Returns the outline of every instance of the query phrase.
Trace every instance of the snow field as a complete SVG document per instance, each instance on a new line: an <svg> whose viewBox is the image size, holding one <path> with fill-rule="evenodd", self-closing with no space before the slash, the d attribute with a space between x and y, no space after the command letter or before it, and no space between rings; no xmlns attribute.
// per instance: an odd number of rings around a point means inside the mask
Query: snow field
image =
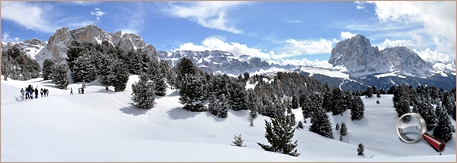
<svg viewBox="0 0 457 163"><path fill-rule="evenodd" d="M254 120L254 127L250 127L249 111L229 111L228 118L222 119L205 112L190 112L183 110L179 100L179 94L173 90L167 90L167 95L163 97L156 96L154 109L146 110L137 109L131 106L131 84L138 80L138 76L132 74L124 92L113 92L114 88L110 87L110 92L106 93L104 86L97 82L88 83L84 95L78 95L77 87L81 87L81 83L70 84L75 95L69 95L71 90L60 90L55 88L51 82L40 79L26 81L2 80L1 149L1 161L66 161L148 161L257 161L268 162L272 161L291 162L318 161L348 161L352 162L383 161L448 161L455 162L455 138L448 142L441 156L424 141L413 144L402 143L397 135L395 128L398 118L394 110L391 95L368 98L362 97L365 105L365 117L358 121L350 121L350 109L342 115L330 116L333 128L338 123L345 122L348 129L348 135L343 137L343 142L339 142L339 130L334 132L335 139L329 139L309 131L310 122L308 118L304 129L296 130L293 141L298 140L298 151L301 155L297 158L286 155L264 151L256 143L267 143L265 136L265 120L269 121L268 117L260 116ZM48 88L51 96L23 101L17 99L20 88L29 85ZM241 134L244 141L245 148L231 146L235 134ZM357 156L356 150L359 142L365 145L365 156ZM304 119L300 109L293 109L297 122ZM381 104L375 104L379 98Z"/></svg>

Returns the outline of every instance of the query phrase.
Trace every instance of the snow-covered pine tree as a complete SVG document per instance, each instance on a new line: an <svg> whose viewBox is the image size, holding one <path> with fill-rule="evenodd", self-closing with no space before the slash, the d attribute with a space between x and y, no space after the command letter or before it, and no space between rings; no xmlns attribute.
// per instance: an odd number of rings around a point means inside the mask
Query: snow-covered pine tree
<svg viewBox="0 0 457 163"><path fill-rule="evenodd" d="M233 140L231 145L234 146L242 147L246 147L246 145L243 145L244 140L242 139L241 134L239 136L235 135L234 138L234 142Z"/></svg>
<svg viewBox="0 0 457 163"><path fill-rule="evenodd" d="M342 122L341 127L340 134L344 136L348 135L347 134L347 128L344 122Z"/></svg>
<svg viewBox="0 0 457 163"><path fill-rule="evenodd" d="M231 84L230 95L229 102L231 106L232 109L236 111L242 110L246 110L248 109L247 102L247 92L244 86L244 85L239 82L232 82Z"/></svg>
<svg viewBox="0 0 457 163"><path fill-rule="evenodd" d="M204 100L202 83L200 78L201 77L190 74L185 74L182 80L182 83L180 87L180 92L179 92L181 97L179 99L181 104L185 104L184 105L183 109L190 111L195 111L199 112L202 111L206 111L206 109L204 105L203 106Z"/></svg>
<svg viewBox="0 0 457 163"><path fill-rule="evenodd" d="M51 79L52 69L55 63L53 60L49 59L45 59L43 63L42 76L44 80L49 80Z"/></svg>
<svg viewBox="0 0 457 163"><path fill-rule="evenodd" d="M85 50L85 49L81 43L79 41L73 40L72 42L71 40L69 47L68 45L67 54L66 52L67 56L66 62L67 60L68 68L71 70L69 71L73 71L73 61L75 61L78 57L82 55L82 54Z"/></svg>
<svg viewBox="0 0 457 163"><path fill-rule="evenodd" d="M363 154L364 150L364 145L361 143L359 143L357 150L358 156L364 156L364 152Z"/></svg>
<svg viewBox="0 0 457 163"><path fill-rule="evenodd" d="M133 84L132 85L132 100L134 101L133 106L138 108L145 109L149 109L153 107L155 98L154 89L153 83L150 81L148 75L144 73L141 73L139 77L141 79Z"/></svg>
<svg viewBox="0 0 457 163"><path fill-rule="evenodd" d="M183 57L179 63L178 61L176 68L177 74L176 88L180 89L180 85L181 85L185 76L185 74L194 75L196 75L197 71L197 69L193 64L191 60L185 57Z"/></svg>
<svg viewBox="0 0 457 163"><path fill-rule="evenodd" d="M255 93L251 89L248 94L248 98L247 102L248 102L247 106L250 111L250 116L253 120L254 119L258 116L257 115L259 102L257 97Z"/></svg>
<svg viewBox="0 0 457 163"><path fill-rule="evenodd" d="M73 63L73 69L71 75L74 82L80 82L85 81L90 82L95 80L96 78L96 68L91 59L89 54L88 53L90 52L87 52L77 58Z"/></svg>
<svg viewBox="0 0 457 163"><path fill-rule="evenodd" d="M333 105L333 95L331 91L329 91L325 93L324 94L322 106L325 111L328 112L332 111Z"/></svg>
<svg viewBox="0 0 457 163"><path fill-rule="evenodd" d="M353 107L351 110L351 120L359 120L363 118L364 114L364 105L362 99L361 100L360 96L356 96L352 102L354 104L352 105Z"/></svg>
<svg viewBox="0 0 457 163"><path fill-rule="evenodd" d="M62 89L66 88L67 84L68 84L69 80L67 75L68 69L65 64L56 63L53 68L52 71L51 77L53 82L57 88Z"/></svg>
<svg viewBox="0 0 457 163"><path fill-rule="evenodd" d="M372 87L368 87L366 90L366 94L369 98L372 97L373 91Z"/></svg>
<svg viewBox="0 0 457 163"><path fill-rule="evenodd" d="M419 107L419 114L423 117L426 122L427 128L427 130L431 131L432 130L436 127L438 122L438 117L437 119L436 114L434 110L433 111L433 106L429 103L422 103Z"/></svg>
<svg viewBox="0 0 457 163"><path fill-rule="evenodd" d="M128 66L121 60L117 59L113 61L113 64L111 64L110 69L111 73L109 77L111 80L112 85L115 87L115 91L117 92L119 91L123 91L126 87L129 77L129 73Z"/></svg>
<svg viewBox="0 0 457 163"><path fill-rule="evenodd" d="M327 114L322 110L321 109L317 109L315 114L313 116L315 117L311 119L311 121L312 125L310 126L309 130L322 136L329 138L334 139L332 128L332 125Z"/></svg>
<svg viewBox="0 0 457 163"><path fill-rule="evenodd" d="M452 138L453 134L452 135L453 128L452 124L447 113L443 110L441 106L437 106L436 109L436 111L438 119L438 123L436 128L434 129L433 136L446 142L447 142Z"/></svg>
<svg viewBox="0 0 457 163"><path fill-rule="evenodd" d="M295 148L297 147L297 140L293 143L291 139L293 138L295 130L293 126L286 122L286 118L281 116L279 116L275 118L269 118L271 119L271 123L265 120L266 128L265 138L266 138L270 145L263 144L261 143L256 143L265 150L268 151L276 152L286 154L297 157L299 154Z"/></svg>
<svg viewBox="0 0 457 163"><path fill-rule="evenodd" d="M217 99L215 95L211 95L210 98L208 106L208 111L212 114L220 118L226 118L228 114L228 110L229 108L227 102L228 104L226 97L225 99L225 95L221 94Z"/></svg>
<svg viewBox="0 0 457 163"><path fill-rule="evenodd" d="M111 85L111 80L113 80L109 78L111 73L110 71L110 67L113 62L113 59L106 54L102 54L104 55L101 55L99 59L100 59L99 70L98 68L99 81L104 85Z"/></svg>

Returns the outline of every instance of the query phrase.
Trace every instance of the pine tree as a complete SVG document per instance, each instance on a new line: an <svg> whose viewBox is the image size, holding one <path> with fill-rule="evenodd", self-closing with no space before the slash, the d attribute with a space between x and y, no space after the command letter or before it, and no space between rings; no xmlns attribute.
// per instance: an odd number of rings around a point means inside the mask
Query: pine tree
<svg viewBox="0 0 457 163"><path fill-rule="evenodd" d="M298 96L293 96L292 99L292 108L294 108L294 109L299 107L299 101L297 97Z"/></svg>
<svg viewBox="0 0 457 163"><path fill-rule="evenodd" d="M243 145L244 140L242 139L241 134L238 136L235 135L234 138L235 140L231 143L233 143L232 146L245 147L247 146L245 145Z"/></svg>
<svg viewBox="0 0 457 163"><path fill-rule="evenodd" d="M66 88L67 84L68 84L69 80L67 75L68 69L65 65L58 63L54 65L51 77L53 82L57 88L62 89Z"/></svg>
<svg viewBox="0 0 457 163"><path fill-rule="evenodd" d="M45 62L44 60L43 65L42 76L44 80L49 80L51 79L52 69L55 63L53 60L49 59L45 59Z"/></svg>
<svg viewBox="0 0 457 163"><path fill-rule="evenodd" d="M234 82L232 83L231 84L230 94L230 98L229 102L231 106L232 109L236 111L242 110L246 110L248 109L247 102L247 93L244 86L239 82Z"/></svg>
<svg viewBox="0 0 457 163"><path fill-rule="evenodd" d="M342 122L340 133L341 135L346 136L347 134L347 128L344 122Z"/></svg>
<svg viewBox="0 0 457 163"><path fill-rule="evenodd" d="M73 69L71 75L74 82L79 82L86 81L90 82L95 80L96 78L96 68L91 59L89 55L89 54L86 53L76 59L73 63Z"/></svg>
<svg viewBox="0 0 457 163"><path fill-rule="evenodd" d="M372 97L373 91L372 87L368 87L366 91L366 93L368 97Z"/></svg>
<svg viewBox="0 0 457 163"><path fill-rule="evenodd" d="M179 89L180 89L180 87L186 74L192 75L196 75L197 71L197 68L195 67L190 59L183 57L179 63L178 61L176 68L177 74L177 80L176 84L178 85L174 86Z"/></svg>
<svg viewBox="0 0 457 163"><path fill-rule="evenodd" d="M227 99L224 97L226 96L222 94L217 98L216 99L215 95L211 95L210 100L208 107L208 111L212 114L220 118L226 118L228 114L228 108L229 110Z"/></svg>
<svg viewBox="0 0 457 163"><path fill-rule="evenodd" d="M110 71L112 72L109 77L111 80L112 85L115 87L115 91L117 92L122 91L126 88L126 85L128 81L129 77L129 71L127 66L123 61L116 59L110 67Z"/></svg>
<svg viewBox="0 0 457 163"><path fill-rule="evenodd" d="M255 119L257 117L258 107L259 103L256 95L253 91L250 91L248 94L247 106L250 111L250 115L251 119Z"/></svg>
<svg viewBox="0 0 457 163"><path fill-rule="evenodd" d="M311 119L311 122L312 124L309 129L310 131L318 134L328 138L334 139L332 128L332 125L327 114L322 110L321 109L317 109L315 114L312 116L315 117Z"/></svg>
<svg viewBox="0 0 457 163"><path fill-rule="evenodd" d="M183 103L184 105L183 109L190 111L206 111L206 109L204 105L203 106L203 101L204 97L202 92L203 90L201 79L197 76L189 74L185 74L185 75L182 81L182 85L180 87L180 92L179 92L181 96L179 99L182 105Z"/></svg>
<svg viewBox="0 0 457 163"><path fill-rule="evenodd" d="M364 105L362 99L358 96L356 97L355 97L352 103L353 103L353 108L351 110L351 120L359 120L363 118L364 114Z"/></svg>
<svg viewBox="0 0 457 163"><path fill-rule="evenodd" d="M101 56L100 57L100 62L98 71L99 79L100 83L107 86L113 84L111 83L112 79L110 77L111 72L110 71L110 67L113 62L113 58L112 60L110 56L105 54Z"/></svg>
<svg viewBox="0 0 457 163"><path fill-rule="evenodd" d="M333 115L338 115L344 112L346 108L344 106L343 93L340 88L336 87L333 89L332 106L332 111Z"/></svg>
<svg viewBox="0 0 457 163"><path fill-rule="evenodd" d="M359 143L357 150L358 156L361 156L359 155L364 156L364 152L363 154L364 150L364 145L361 143Z"/></svg>
<svg viewBox="0 0 457 163"><path fill-rule="evenodd" d="M453 127L448 115L447 114L440 106L438 106L436 107L436 111L438 118L438 122L437 126L434 130L433 134L435 138L441 139L446 142L447 142L451 139L453 135L452 132L454 127Z"/></svg>
<svg viewBox="0 0 457 163"><path fill-rule="evenodd" d="M154 88L153 84L150 80L149 82L149 77L144 73L143 73L139 76L140 80L132 84L132 99L134 102L133 106L138 108L145 109L149 109L153 107L155 98L154 92Z"/></svg>
<svg viewBox="0 0 457 163"><path fill-rule="evenodd" d="M286 118L284 117L279 116L275 118L271 118L271 123L265 120L266 128L265 138L266 138L270 145L260 144L262 143L256 143L260 146L265 150L268 151L276 152L286 154L297 157L299 154L295 148L296 148L298 144L297 145L298 140L292 143L291 139L293 138L295 129L290 125L291 124L286 122Z"/></svg>

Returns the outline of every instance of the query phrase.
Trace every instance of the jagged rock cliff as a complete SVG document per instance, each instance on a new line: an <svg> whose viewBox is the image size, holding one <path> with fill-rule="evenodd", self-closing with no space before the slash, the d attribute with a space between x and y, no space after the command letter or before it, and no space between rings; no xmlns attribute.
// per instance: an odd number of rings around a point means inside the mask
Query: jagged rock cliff
<svg viewBox="0 0 457 163"><path fill-rule="evenodd" d="M355 37L339 42L332 50L331 57L328 62L336 66L344 66L350 75L355 77L381 73L393 72L406 75L421 76L429 76L433 65L425 61L411 50L405 47L397 47L389 48L379 51L378 47L371 46L369 39L362 35L356 35Z"/></svg>

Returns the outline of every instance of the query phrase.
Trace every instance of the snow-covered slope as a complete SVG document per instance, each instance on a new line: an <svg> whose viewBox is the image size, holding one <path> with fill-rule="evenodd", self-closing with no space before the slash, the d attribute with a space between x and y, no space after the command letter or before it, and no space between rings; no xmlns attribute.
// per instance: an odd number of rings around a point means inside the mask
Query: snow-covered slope
<svg viewBox="0 0 457 163"><path fill-rule="evenodd" d="M222 119L207 113L188 112L182 109L177 92L168 89L166 97L157 97L155 107L149 110L137 109L131 106L131 84L139 78L133 74L128 82L126 91L120 92L106 92L99 82L88 83L84 96L77 93L77 89L82 83L69 84L76 95L69 95L70 91L56 89L51 82L38 79L27 81L2 80L1 99L2 110L1 119L1 161L56 161L60 162L81 161L103 161L107 162L120 161L220 161L279 161L283 162L324 161L347 161L351 162L384 161L407 161L411 162L430 161L456 161L456 142L454 137L447 145L441 156L424 141L413 144L407 144L400 141L395 130L395 125L398 118L393 108L391 95L382 96L380 106L374 102L379 98L363 99L365 106L365 117L359 121L351 121L349 110L342 115L330 116L333 126L344 121L348 129L348 135L343 137L343 143L336 139L329 139L308 131L309 125L309 118L303 130L296 130L293 140L298 140L298 151L301 155L297 158L281 154L263 151L256 143L266 143L264 121L270 119L260 115L254 122L254 127L249 126L249 111L229 111L228 118ZM23 101L17 98L20 88L29 85L50 89L50 96L36 99ZM246 148L230 146L235 134L241 134ZM358 143L365 144L365 156L358 156L356 151ZM303 120L300 108L295 110L296 120ZM334 136L339 139L339 131L334 131Z"/></svg>

